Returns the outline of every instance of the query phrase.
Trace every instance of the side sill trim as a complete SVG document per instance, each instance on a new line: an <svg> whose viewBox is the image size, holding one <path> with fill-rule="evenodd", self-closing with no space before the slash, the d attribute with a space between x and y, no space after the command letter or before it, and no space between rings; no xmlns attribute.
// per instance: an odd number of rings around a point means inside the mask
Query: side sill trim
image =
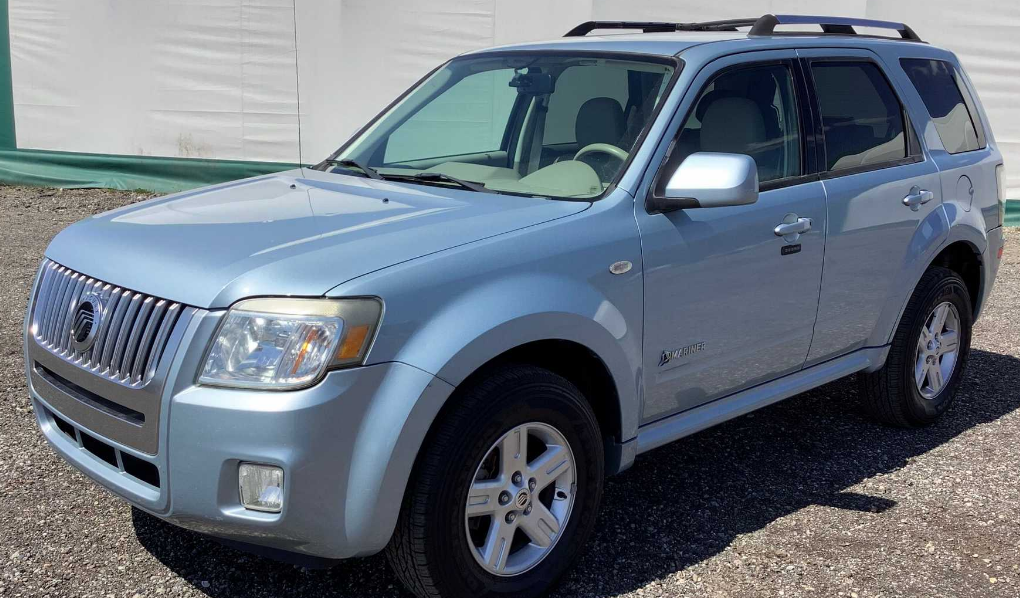
<svg viewBox="0 0 1020 598"><path fill-rule="evenodd" d="M801 371L770 382L759 385L646 425L638 430L636 454L640 454L734 418L859 371L879 367L884 363L889 346L858 349L854 352L813 366Z"/></svg>

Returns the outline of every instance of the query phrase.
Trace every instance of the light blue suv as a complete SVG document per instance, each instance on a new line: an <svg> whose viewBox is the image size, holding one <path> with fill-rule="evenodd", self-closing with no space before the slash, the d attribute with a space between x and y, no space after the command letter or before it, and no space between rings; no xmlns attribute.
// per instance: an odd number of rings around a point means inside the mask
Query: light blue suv
<svg viewBox="0 0 1020 598"><path fill-rule="evenodd" d="M973 325L993 285L1003 247L1002 160L972 85L952 53L929 46L903 24L849 19L766 15L759 19L704 23L585 22L560 40L467 53L435 69L318 166L196 190L115 210L68 227L51 242L35 283L25 329L27 375L40 429L59 454L110 491L159 518L251 548L316 563L386 551L399 577L419 596L536 596L545 592L583 549L594 524L605 477L627 469L639 453L855 372L864 407L882 422L903 426L927 425L948 409L964 375ZM862 35L855 26L894 32L888 37ZM594 30L635 30L595 37Z"/></svg>

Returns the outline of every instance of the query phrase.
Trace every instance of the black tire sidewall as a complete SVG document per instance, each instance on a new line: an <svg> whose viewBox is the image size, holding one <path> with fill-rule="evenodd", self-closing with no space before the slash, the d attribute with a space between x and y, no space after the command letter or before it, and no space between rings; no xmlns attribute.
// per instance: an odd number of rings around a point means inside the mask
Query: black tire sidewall
<svg viewBox="0 0 1020 598"><path fill-rule="evenodd" d="M595 419L580 393L564 379L537 369L525 383L511 388L499 387L489 389L478 415L463 419L452 436L456 440L441 449L444 464L438 472L440 481L428 498L428 512L426 557L437 585L446 596L535 596L543 594L575 560L591 530L601 494L603 474L603 447ZM575 501L566 526L551 553L532 569L514 577L495 576L482 569L471 554L464 530L464 509L468 488L482 459L493 444L508 431L519 425L531 422L550 424L564 435L573 453L576 475Z"/></svg>
<svg viewBox="0 0 1020 598"><path fill-rule="evenodd" d="M906 346L898 348L905 352L903 361L904 367L902 374L903 393L906 399L904 403L904 415L911 423L924 424L932 422L944 413L952 403L963 377L968 359L972 332L972 310L970 298L964 282L956 274L950 273L931 286L923 296L924 297L910 325ZM960 322L958 359L951 376L938 394L933 399L926 399L920 393L914 380L915 354L921 331L936 306L947 301L954 305L959 315Z"/></svg>

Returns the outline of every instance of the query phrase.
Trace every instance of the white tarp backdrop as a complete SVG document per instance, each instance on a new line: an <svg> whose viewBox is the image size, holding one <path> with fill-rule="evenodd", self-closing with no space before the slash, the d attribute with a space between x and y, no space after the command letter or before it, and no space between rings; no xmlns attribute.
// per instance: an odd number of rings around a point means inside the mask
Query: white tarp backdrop
<svg viewBox="0 0 1020 598"><path fill-rule="evenodd" d="M908 22L924 40L956 51L976 86L1006 160L1010 198L1020 198L1020 3L1015 0L964 2L956 0L734 0L727 3L675 0L432 0L428 2L384 0L8 0L16 128L19 147L92 153L297 162L299 142L307 163L324 157L407 87L439 63L464 51L495 45L557 37L578 23L589 19L690 21L759 16L765 13L837 14Z"/></svg>

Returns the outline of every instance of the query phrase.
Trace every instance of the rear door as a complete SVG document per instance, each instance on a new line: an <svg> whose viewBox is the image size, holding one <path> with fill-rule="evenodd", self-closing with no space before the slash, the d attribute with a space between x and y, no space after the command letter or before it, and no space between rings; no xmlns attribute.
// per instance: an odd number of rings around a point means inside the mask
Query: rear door
<svg viewBox="0 0 1020 598"><path fill-rule="evenodd" d="M828 222L822 283L815 331L807 361L808 366L864 347L884 345L913 282L913 272L932 258L946 229L939 209L942 188L937 167L921 148L916 121L910 118L902 100L904 92L887 73L888 68L875 53L862 49L812 49L799 51L814 94L814 106L822 136L820 161L827 202Z"/></svg>

